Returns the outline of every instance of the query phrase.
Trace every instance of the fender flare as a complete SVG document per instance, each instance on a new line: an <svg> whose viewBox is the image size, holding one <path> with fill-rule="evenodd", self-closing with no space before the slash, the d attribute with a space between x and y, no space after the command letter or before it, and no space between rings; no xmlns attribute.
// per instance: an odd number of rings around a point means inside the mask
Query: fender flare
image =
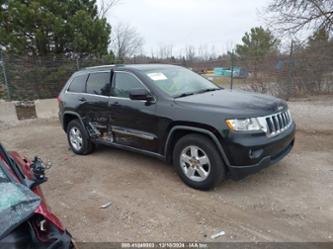
<svg viewBox="0 0 333 249"><path fill-rule="evenodd" d="M84 126L85 130L86 128L83 122L81 117L77 112L69 111L65 111L63 114L62 126L66 133L67 131L65 129L65 120L64 118L66 114L73 115L77 117L80 122L83 128Z"/></svg>
<svg viewBox="0 0 333 249"><path fill-rule="evenodd" d="M204 134L209 136L213 141L217 147L223 159L225 164L229 167L231 165L229 160L221 144L218 139L211 131L201 128L189 126L180 125L176 125L171 129L169 133L165 144L164 153L164 154L166 158L170 145L170 139L174 132L178 130L185 130L192 131Z"/></svg>

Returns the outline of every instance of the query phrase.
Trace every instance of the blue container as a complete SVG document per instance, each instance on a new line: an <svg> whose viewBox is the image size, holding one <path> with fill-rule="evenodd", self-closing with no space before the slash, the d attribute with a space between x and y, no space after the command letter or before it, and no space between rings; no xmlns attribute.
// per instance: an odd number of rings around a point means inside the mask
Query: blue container
<svg viewBox="0 0 333 249"><path fill-rule="evenodd" d="M217 76L223 76L224 74L224 68L220 67L216 67L218 68L214 68L214 75Z"/></svg>
<svg viewBox="0 0 333 249"><path fill-rule="evenodd" d="M231 77L232 71L230 68L229 68L218 67L214 68L214 75L216 76L220 76ZM238 78L247 78L248 76L248 71L245 69L238 67L234 67L233 70L233 77Z"/></svg>

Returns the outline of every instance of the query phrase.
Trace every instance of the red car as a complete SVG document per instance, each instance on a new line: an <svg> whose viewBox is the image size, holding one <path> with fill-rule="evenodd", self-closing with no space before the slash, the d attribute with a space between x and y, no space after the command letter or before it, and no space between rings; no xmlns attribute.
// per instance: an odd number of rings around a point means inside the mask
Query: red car
<svg viewBox="0 0 333 249"><path fill-rule="evenodd" d="M37 157L32 161L20 156L17 152L7 152L0 143L0 249L11 249L32 248L37 249L41 248L54 249L61 249L74 248L71 235L65 229L59 220L47 207L40 185L48 180L44 173L46 168L41 160Z"/></svg>

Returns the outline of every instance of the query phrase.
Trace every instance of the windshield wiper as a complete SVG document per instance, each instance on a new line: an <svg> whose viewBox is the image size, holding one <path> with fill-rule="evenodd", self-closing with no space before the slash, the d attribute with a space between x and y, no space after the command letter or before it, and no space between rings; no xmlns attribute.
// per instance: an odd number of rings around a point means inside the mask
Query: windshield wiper
<svg viewBox="0 0 333 249"><path fill-rule="evenodd" d="M198 94L208 92L214 91L221 90L221 88L210 88L206 89L196 92Z"/></svg>
<svg viewBox="0 0 333 249"><path fill-rule="evenodd" d="M207 89L206 89L195 92L182 93L182 94L175 96L175 98L179 98L188 96L197 94L201 94L202 93L214 91L221 90L221 88L209 88Z"/></svg>
<svg viewBox="0 0 333 249"><path fill-rule="evenodd" d="M193 95L196 93L194 92L189 92L187 93L183 93L179 95L175 96L175 98L180 98Z"/></svg>

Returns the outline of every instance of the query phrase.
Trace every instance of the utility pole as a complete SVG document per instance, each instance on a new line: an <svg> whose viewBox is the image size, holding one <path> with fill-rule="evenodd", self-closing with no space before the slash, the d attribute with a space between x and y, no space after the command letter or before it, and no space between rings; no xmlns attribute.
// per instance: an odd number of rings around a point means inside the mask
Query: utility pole
<svg viewBox="0 0 333 249"><path fill-rule="evenodd" d="M231 55L231 76L230 85L230 89L233 89L233 81L234 67L234 50L232 50Z"/></svg>
<svg viewBox="0 0 333 249"><path fill-rule="evenodd" d="M80 70L79 60L79 56L76 56L76 64L77 70Z"/></svg>
<svg viewBox="0 0 333 249"><path fill-rule="evenodd" d="M8 100L11 100L10 91L9 87L8 80L6 72L5 64L3 54L1 47L0 48L0 66L2 69L4 80L4 82L7 94Z"/></svg>
<svg viewBox="0 0 333 249"><path fill-rule="evenodd" d="M294 40L291 41L290 52L288 62L288 83L287 90L288 92L287 95L288 100L292 94L292 88L293 80L292 76L293 70L293 60Z"/></svg>

